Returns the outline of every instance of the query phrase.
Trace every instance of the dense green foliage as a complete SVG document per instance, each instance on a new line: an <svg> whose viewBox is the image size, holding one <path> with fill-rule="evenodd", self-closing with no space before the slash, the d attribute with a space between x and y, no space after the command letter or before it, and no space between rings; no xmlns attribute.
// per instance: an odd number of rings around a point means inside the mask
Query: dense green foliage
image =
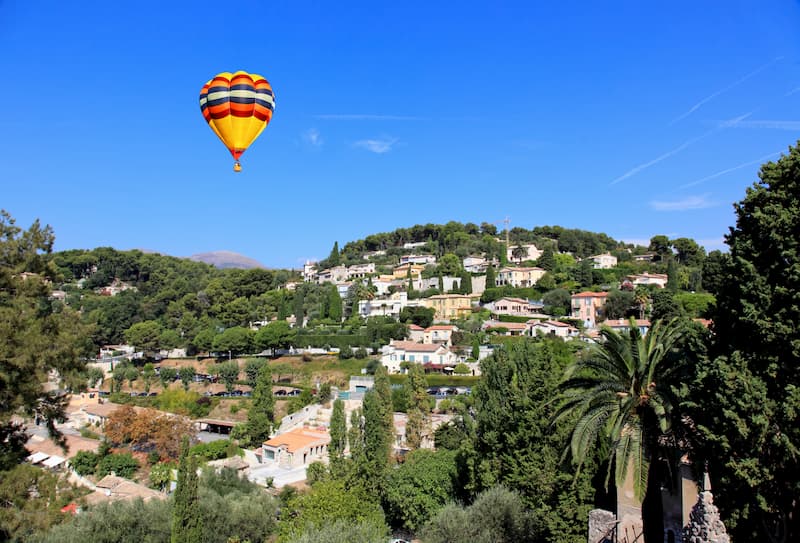
<svg viewBox="0 0 800 543"><path fill-rule="evenodd" d="M747 190L745 198L735 205L736 223L726 238L730 251L730 256L720 255L713 261L717 307L714 317L715 347L712 352L713 358L700 364L690 385L687 407L699 430L698 462L707 459L715 490L715 498L735 540L797 541L800 536L800 427L797 420L800 409L800 238L797 227L800 222L800 146L795 146L783 157L762 167L759 181Z"/></svg>
<svg viewBox="0 0 800 543"><path fill-rule="evenodd" d="M177 484L173 498L173 508L170 543L198 543L202 540L203 524L200 510L197 484L197 462L195 457L189 454L188 439L184 438L178 467Z"/></svg>

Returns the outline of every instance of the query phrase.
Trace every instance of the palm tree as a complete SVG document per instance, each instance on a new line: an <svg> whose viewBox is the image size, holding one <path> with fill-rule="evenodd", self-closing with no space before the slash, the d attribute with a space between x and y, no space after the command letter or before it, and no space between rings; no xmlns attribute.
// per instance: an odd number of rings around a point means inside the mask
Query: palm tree
<svg viewBox="0 0 800 543"><path fill-rule="evenodd" d="M528 252L526 248L519 244L513 248L512 253L512 258L516 259L521 263L523 258L528 257Z"/></svg>
<svg viewBox="0 0 800 543"><path fill-rule="evenodd" d="M602 343L594 347L588 356L580 358L567 369L564 380L560 386L559 405L554 418L555 422L573 416L575 421L567 451L579 468L585 461L594 444L603 440L609 447L610 455L606 485L613 469L617 486L622 487L632 469L634 498L641 506L647 489L650 462L658 437L670 432L673 402L669 388L670 375L677 369L664 364L667 355L673 349L682 329L675 320L665 322L657 321L644 337L632 320L628 331L618 333L608 328L601 329Z"/></svg>

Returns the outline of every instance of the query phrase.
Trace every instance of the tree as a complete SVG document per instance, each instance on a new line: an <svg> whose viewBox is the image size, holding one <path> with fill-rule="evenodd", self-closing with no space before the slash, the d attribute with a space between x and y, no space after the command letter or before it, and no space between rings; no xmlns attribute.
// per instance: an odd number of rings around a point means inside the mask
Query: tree
<svg viewBox="0 0 800 543"><path fill-rule="evenodd" d="M152 466L149 477L151 486L159 491L163 491L168 488L172 480L172 472L174 468L174 464L160 462Z"/></svg>
<svg viewBox="0 0 800 543"><path fill-rule="evenodd" d="M347 445L347 435L346 420L344 410L344 404L342 400L337 398L334 402L330 423L330 435L331 439L329 449L329 453L331 461L331 470L335 473L344 456L344 452Z"/></svg>
<svg viewBox="0 0 800 543"><path fill-rule="evenodd" d="M635 297L633 292L620 290L612 290L607 297L604 309L605 314L608 319L616 319L625 318L631 315L634 310L635 304Z"/></svg>
<svg viewBox="0 0 800 543"><path fill-rule="evenodd" d="M614 472L616 485L620 490L628 481L632 481L633 499L641 508L648 486L651 460L656 449L658 437L669 431L672 425L672 407L676 402L670 390L672 368L666 362L681 333L678 321L656 322L644 338L633 322L628 331L619 333L607 328L600 330L604 342L593 349L588 356L580 358L566 370L564 382L560 385L559 408L553 419L559 421L571 416L575 416L569 447L573 462L579 468L592 453L593 448L598 441L609 449L608 473Z"/></svg>
<svg viewBox="0 0 800 543"><path fill-rule="evenodd" d="M583 259L580 264L579 271L579 276L578 280L582 288L586 288L590 287L593 283L593 261L589 259Z"/></svg>
<svg viewBox="0 0 800 543"><path fill-rule="evenodd" d="M275 403L272 388L272 373L269 364L264 364L260 369L252 395L251 405L248 411L246 424L235 427L235 435L245 447L258 447L269 438L272 428Z"/></svg>
<svg viewBox="0 0 800 543"><path fill-rule="evenodd" d="M331 284L328 289L327 298L327 317L337 323L341 323L343 316L343 311L342 300L336 287L337 286Z"/></svg>
<svg viewBox="0 0 800 543"><path fill-rule="evenodd" d="M697 267L702 265L705 257L705 251L694 239L682 237L672 240L671 244L674 248L676 253L676 258L680 265Z"/></svg>
<svg viewBox="0 0 800 543"><path fill-rule="evenodd" d="M11 418L20 412L43 419L49 432L59 443L64 442L55 424L65 420L66 398L57 392L44 390L48 374L52 371L60 375L63 381L72 380L79 386L85 368L84 357L88 357L91 344L87 340L89 332L81 322L80 316L71 309L54 304L50 298L50 284L56 277L56 269L48 260L55 239L50 226L41 227L38 219L25 231L15 225L14 219L4 210L0 210L0 369L0 470L9 468L26 455L19 444L25 442L25 429Z"/></svg>
<svg viewBox="0 0 800 543"><path fill-rule="evenodd" d="M171 543L200 543L202 539L203 526L199 508L197 468L196 457L188 455L189 445L188 439L184 438L180 455L177 479L177 485L174 493L171 538Z"/></svg>
<svg viewBox="0 0 800 543"><path fill-rule="evenodd" d="M547 315L559 316L568 315L571 307L571 294L565 289L555 289L548 292L543 296L542 301L544 305L543 310Z"/></svg>
<svg viewBox="0 0 800 543"><path fill-rule="evenodd" d="M167 366L161 366L159 369L159 379L161 383L163 389L167 389L172 382L178 377L178 370L175 368Z"/></svg>
<svg viewBox="0 0 800 543"><path fill-rule="evenodd" d="M467 271L463 271L461 275L460 289L462 294L471 294L473 290L472 281L472 277L471 273Z"/></svg>
<svg viewBox="0 0 800 543"><path fill-rule="evenodd" d="M666 289L674 293L679 289L680 283L679 271L677 263L674 259L670 259L667 264L667 271L668 281L666 287Z"/></svg>
<svg viewBox="0 0 800 543"><path fill-rule="evenodd" d="M400 311L399 320L404 323L410 323L425 328L430 327L433 323L435 312L433 308L418 306L413 307L407 306Z"/></svg>
<svg viewBox="0 0 800 543"><path fill-rule="evenodd" d="M404 462L391 472L387 478L385 499L387 515L392 525L400 526L413 532L418 530L423 526L442 508L456 498L457 467L454 451L439 451L417 450L408 454Z"/></svg>
<svg viewBox="0 0 800 543"><path fill-rule="evenodd" d="M162 331L161 325L156 321L151 320L134 324L125 331L125 336L126 342L133 346L137 349L146 352L151 352L156 351L159 347L159 342Z"/></svg>
<svg viewBox="0 0 800 543"><path fill-rule="evenodd" d="M756 540L793 541L800 539L800 487L796 484L800 466L800 426L796 423L800 408L800 274L800 247L797 226L800 222L800 146L796 145L777 161L764 164L759 173L760 180L747 189L745 197L734 205L736 223L726 237L730 255L710 254L704 268L704 284L716 294L717 306L714 316L714 346L711 359L698 367L689 392L692 415L703 439L698 461L707 460L720 510L729 523L731 538L736 541ZM709 275L718 275L717 281L705 281Z"/></svg>
<svg viewBox="0 0 800 543"><path fill-rule="evenodd" d="M103 370L96 366L92 366L87 369L87 385L90 389L101 384L105 376Z"/></svg>
<svg viewBox="0 0 800 543"><path fill-rule="evenodd" d="M194 381L195 375L195 371L194 367L190 366L181 366L178 370L178 374L182 383L184 390L188 391L190 383Z"/></svg>
<svg viewBox="0 0 800 543"><path fill-rule="evenodd" d="M405 384L408 401L408 420L406 426L406 444L411 450L419 448L429 431L430 398L427 393L427 383L422 366L413 362L410 367L407 380Z"/></svg>
<svg viewBox="0 0 800 543"><path fill-rule="evenodd" d="M516 245L512 250L512 258L516 260L521 264L522 260L528 256L528 252L526 248L521 245Z"/></svg>
<svg viewBox="0 0 800 543"><path fill-rule="evenodd" d="M549 272L553 272L556 268L556 262L553 247L549 244L545 246L537 262L538 267L542 268Z"/></svg>
<svg viewBox="0 0 800 543"><path fill-rule="evenodd" d="M149 394L152 383L155 378L155 371L153 363L148 363L144 365L142 372L142 377L144 384L145 392Z"/></svg>
<svg viewBox="0 0 800 543"><path fill-rule="evenodd" d="M385 406L375 390L371 390L365 394L363 402L363 435L362 439L363 447L356 464L356 473L362 485L377 497L381 494L388 465L391 446L388 436L389 432L386 427ZM350 439L352 448L354 441Z"/></svg>
<svg viewBox="0 0 800 543"><path fill-rule="evenodd" d="M228 393L232 392L235 384L238 379L240 371L238 362L234 360L231 360L217 365L217 370L219 373L220 378L224 384Z"/></svg>
<svg viewBox="0 0 800 543"><path fill-rule="evenodd" d="M231 354L243 354L251 351L253 340L253 332L247 328L236 326L225 330L214 338L213 345L213 349L219 352L227 352Z"/></svg>
<svg viewBox="0 0 800 543"><path fill-rule="evenodd" d="M327 259L327 263L328 267L338 266L341 262L340 252L339 250L338 241L335 241L331 251Z"/></svg>
<svg viewBox="0 0 800 543"><path fill-rule="evenodd" d="M387 443L390 444L394 441L394 429L393 406L391 386L386 368L380 363L376 369L374 376L374 389L380 401L381 414L383 419L382 424L385 430Z"/></svg>
<svg viewBox="0 0 800 543"><path fill-rule="evenodd" d="M131 478L138 470L140 466L138 461L129 453L120 453L118 454L109 454L101 458L98 463L96 471L97 476L101 478L109 474L113 473L120 477Z"/></svg>
<svg viewBox="0 0 800 543"><path fill-rule="evenodd" d="M648 248L648 251L655 253L656 257L654 260L658 261L662 261L672 256L671 242L667 236L663 235L656 235L651 238Z"/></svg>
<svg viewBox="0 0 800 543"><path fill-rule="evenodd" d="M292 329L286 321L282 320L269 323L258 331L255 337L255 341L259 349L277 349L290 347L296 341L296 331Z"/></svg>
<svg viewBox="0 0 800 543"><path fill-rule="evenodd" d="M266 362L262 359L258 358L254 358L252 359L248 359L245 364L245 370L246 380L247 384L251 387L255 387L256 382L259 372Z"/></svg>
<svg viewBox="0 0 800 543"><path fill-rule="evenodd" d="M486 272L486 287L487 289L496 287L496 275L493 265L488 265Z"/></svg>
<svg viewBox="0 0 800 543"><path fill-rule="evenodd" d="M437 264L437 274L445 276L458 276L463 270L461 259L456 255L452 253L447 253L440 258Z"/></svg>

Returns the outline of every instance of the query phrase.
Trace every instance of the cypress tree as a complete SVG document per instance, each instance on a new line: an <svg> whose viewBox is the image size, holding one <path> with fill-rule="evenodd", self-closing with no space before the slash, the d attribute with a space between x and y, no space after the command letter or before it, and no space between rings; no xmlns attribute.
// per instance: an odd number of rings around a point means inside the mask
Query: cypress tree
<svg viewBox="0 0 800 543"><path fill-rule="evenodd" d="M430 399L427 393L427 382L421 365L412 363L409 372L408 379L405 384L406 388L408 411L408 421L406 427L406 441L409 448L414 449L419 448L425 436L428 432L430 405Z"/></svg>
<svg viewBox="0 0 800 543"><path fill-rule="evenodd" d="M461 282L460 289L462 294L472 294L472 284L471 275L468 271L464 271L461 278Z"/></svg>
<svg viewBox="0 0 800 543"><path fill-rule="evenodd" d="M327 260L330 267L336 266L340 265L341 261L339 249L338 245L338 241L336 241Z"/></svg>
<svg viewBox="0 0 800 543"><path fill-rule="evenodd" d="M171 543L200 543L202 539L202 522L200 511L198 494L197 461L195 457L189 455L189 443L188 438L184 437L182 443L176 489L174 494L173 517L171 533Z"/></svg>
<svg viewBox="0 0 800 543"><path fill-rule="evenodd" d="M494 268L492 265L488 265L486 272L486 283L485 288L496 288L496 276Z"/></svg>
<svg viewBox="0 0 800 543"><path fill-rule="evenodd" d="M444 287L443 277L441 273L439 273L438 278L438 289L440 293L441 294L445 294Z"/></svg>
<svg viewBox="0 0 800 543"><path fill-rule="evenodd" d="M394 430L393 405L391 387L387 370L381 363L375 371L374 380L374 389L380 401L381 413L386 434L387 442L391 444L393 440Z"/></svg>

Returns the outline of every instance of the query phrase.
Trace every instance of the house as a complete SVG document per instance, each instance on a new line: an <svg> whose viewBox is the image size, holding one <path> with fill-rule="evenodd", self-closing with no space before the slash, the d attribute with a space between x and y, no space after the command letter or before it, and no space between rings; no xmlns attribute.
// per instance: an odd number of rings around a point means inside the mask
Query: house
<svg viewBox="0 0 800 543"><path fill-rule="evenodd" d="M463 259L462 264L464 268L467 272L474 273L484 273L488 267L490 263L483 257L477 256L468 256Z"/></svg>
<svg viewBox="0 0 800 543"><path fill-rule="evenodd" d="M317 262L306 261L303 268L303 280L306 282L311 282L315 281L316 276L317 272Z"/></svg>
<svg viewBox="0 0 800 543"><path fill-rule="evenodd" d="M660 288L665 288L669 279L667 274L652 274L645 272L646 273L635 275L629 275L628 278L634 286L645 286L654 285Z"/></svg>
<svg viewBox="0 0 800 543"><path fill-rule="evenodd" d="M165 500L167 495L130 480L114 475L107 475L100 480L96 485L95 491L85 497L87 504L92 505L104 502L123 501L132 501L137 499L141 499L146 502L154 499Z"/></svg>
<svg viewBox="0 0 800 543"><path fill-rule="evenodd" d="M510 336L522 336L528 334L529 324L516 322L504 322L491 320L485 322L482 326L483 329L493 331L499 335Z"/></svg>
<svg viewBox="0 0 800 543"><path fill-rule="evenodd" d="M432 277L425 279L420 277L411 281L415 290L422 291L430 289L438 289L440 284L439 281L440 277ZM460 289L462 280L461 277L445 276L441 276L441 285L445 292L451 291L456 289Z"/></svg>
<svg viewBox="0 0 800 543"><path fill-rule="evenodd" d="M507 254L506 257L509 262L517 260L523 261L526 260L538 260L543 252L533 244L513 244L513 243L506 247ZM524 251L521 259L514 258L514 251L517 247L521 247Z"/></svg>
<svg viewBox="0 0 800 543"><path fill-rule="evenodd" d="M335 266L328 269L320 271L316 276L317 283L321 284L327 282L336 283L345 282L348 278L348 274L347 267L343 265Z"/></svg>
<svg viewBox="0 0 800 543"><path fill-rule="evenodd" d="M651 321L644 319L615 319L611 320L607 320L602 324L609 327L613 330L619 332L623 332L629 330L632 321L642 335L646 335L651 326Z"/></svg>
<svg viewBox="0 0 800 543"><path fill-rule="evenodd" d="M408 339L416 343L423 343L425 330L424 328L415 324L410 324L408 327L409 332Z"/></svg>
<svg viewBox="0 0 800 543"><path fill-rule="evenodd" d="M532 319L528 322L530 334L534 336L541 332L542 334L549 335L566 339L570 339L579 336L579 330L569 324L554 320L540 321Z"/></svg>
<svg viewBox="0 0 800 543"><path fill-rule="evenodd" d="M529 315L534 313L542 308L542 304L536 304L532 303L528 300L512 297L505 297L490 303L483 306L488 309L493 313L497 314L512 315Z"/></svg>
<svg viewBox="0 0 800 543"><path fill-rule="evenodd" d="M598 320L602 320L604 313L604 307L608 294L605 292L583 292L571 295L571 316L580 320L585 323L586 328L595 328Z"/></svg>
<svg viewBox="0 0 800 543"><path fill-rule="evenodd" d="M457 356L449 350L448 347L442 344L423 344L406 341L391 340L390 343L382 348L381 364L384 365L389 373L401 373L401 362L423 364L455 365L457 362Z"/></svg>
<svg viewBox="0 0 800 543"><path fill-rule="evenodd" d="M404 289L407 285L407 281L403 279L399 279L391 275L380 275L371 279L371 283L376 290L376 294L380 297L389 293L389 288L394 287L400 290Z"/></svg>
<svg viewBox="0 0 800 543"><path fill-rule="evenodd" d="M418 255L411 254L400 256L399 264L418 264L422 265L435 264L437 260L436 256L432 255L424 255L426 254Z"/></svg>
<svg viewBox="0 0 800 543"><path fill-rule="evenodd" d="M435 449L434 437L435 431L442 425L452 421L453 415L449 414L438 414L434 413L430 415L429 424L426 429L427 430L423 436L420 444L420 448L431 449ZM394 440L393 446L395 450L408 450L408 446L406 440L406 429L408 422L408 414L400 412L393 412Z"/></svg>
<svg viewBox="0 0 800 543"><path fill-rule="evenodd" d="M364 278L367 276L375 273L375 263L365 263L363 264L358 264L350 266L346 268L346 274L348 280Z"/></svg>
<svg viewBox="0 0 800 543"><path fill-rule="evenodd" d="M435 295L421 301L425 306L433 308L435 312L434 317L438 320L447 320L460 318L468 316L472 310L472 299L469 295L451 294L445 294L441 295Z"/></svg>
<svg viewBox="0 0 800 543"><path fill-rule="evenodd" d="M393 270L393 274L394 278L399 279L407 279L410 273L411 278L416 278L420 276L425 267L425 266L417 264L401 264L403 265L396 266Z"/></svg>
<svg viewBox="0 0 800 543"><path fill-rule="evenodd" d="M535 285L547 271L538 267L503 267L496 273L496 286L504 286L508 285L517 288L531 287Z"/></svg>
<svg viewBox="0 0 800 543"><path fill-rule="evenodd" d="M408 242L403 244L403 249L414 249L416 248L425 246L428 242Z"/></svg>
<svg viewBox="0 0 800 543"><path fill-rule="evenodd" d="M452 343L451 342L452 334L459 329L453 325L433 325L424 330L423 337L423 343L430 344L443 344L450 347Z"/></svg>
<svg viewBox="0 0 800 543"><path fill-rule="evenodd" d="M593 269L609 269L617 266L618 258L608 253L604 253L606 254L595 255L587 258L593 262Z"/></svg>
<svg viewBox="0 0 800 543"><path fill-rule="evenodd" d="M636 255L632 255L631 259L635 262L652 262L656 256L655 253L644 253L646 254Z"/></svg>
<svg viewBox="0 0 800 543"><path fill-rule="evenodd" d="M323 461L327 459L330 434L325 430L313 430L301 427L290 430L282 434L273 437L263 443L262 448L263 463L271 463L286 468L293 468L302 467L316 461Z"/></svg>
<svg viewBox="0 0 800 543"><path fill-rule="evenodd" d="M122 406L123 404L109 403L99 403L95 405L90 405L82 408L82 410L85 414L88 423L95 426L102 427L104 426L110 415L112 413ZM134 409L142 409L140 408L134 407Z"/></svg>
<svg viewBox="0 0 800 543"><path fill-rule="evenodd" d="M115 296L121 292L128 290L136 291L137 289L131 285L120 280L115 278L110 285L97 289L96 292L103 296Z"/></svg>
<svg viewBox="0 0 800 543"><path fill-rule="evenodd" d="M108 358L118 356L132 356L135 351L135 347L128 345L105 345L100 348L99 354L99 358Z"/></svg>
<svg viewBox="0 0 800 543"><path fill-rule="evenodd" d="M406 292L396 292L386 297L358 301L358 314L363 318L379 316L391 316L397 318L404 307L406 307L408 301Z"/></svg>

